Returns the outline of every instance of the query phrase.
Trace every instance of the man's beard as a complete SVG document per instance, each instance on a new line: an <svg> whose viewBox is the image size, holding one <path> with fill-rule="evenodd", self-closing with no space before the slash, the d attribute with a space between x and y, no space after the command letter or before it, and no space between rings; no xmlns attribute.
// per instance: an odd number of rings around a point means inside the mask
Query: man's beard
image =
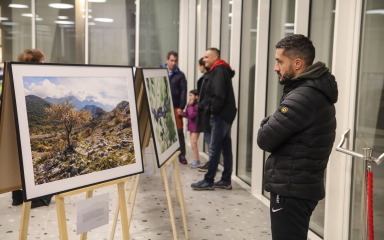
<svg viewBox="0 0 384 240"><path fill-rule="evenodd" d="M290 81L293 77L294 79L294 75L293 71L290 71L284 75L281 75L280 71L277 71L278 79L280 84L283 85L287 82ZM290 70L292 70L291 68Z"/></svg>

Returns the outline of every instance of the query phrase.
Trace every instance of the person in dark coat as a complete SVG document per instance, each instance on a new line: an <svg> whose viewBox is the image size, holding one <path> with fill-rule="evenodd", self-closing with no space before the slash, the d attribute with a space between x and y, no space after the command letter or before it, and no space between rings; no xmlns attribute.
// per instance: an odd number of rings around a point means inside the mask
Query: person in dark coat
<svg viewBox="0 0 384 240"><path fill-rule="evenodd" d="M199 95L200 95L204 88L205 84L205 79L208 75L210 69L205 67L204 58L200 58L198 62L200 72L204 74L198 79L197 84L197 88ZM201 120L200 124L197 120L198 125L197 128L198 133L199 132L203 132L204 134L204 140L207 145L208 149L208 153L209 152L211 135L210 134L210 128L209 123L205 123L208 125L203 126L203 122ZM199 171L206 172L208 171L209 161L206 162L206 163L198 167ZM200 101L200 96L199 99Z"/></svg>
<svg viewBox="0 0 384 240"><path fill-rule="evenodd" d="M232 189L231 183L232 163L231 127L237 112L232 84L232 80L234 73L229 64L220 58L220 51L215 48L209 48L205 53L204 57L205 67L210 69L208 74L204 80L204 87L200 90L197 125L206 128L209 126L211 134L211 138L209 152L209 158L208 171L205 175L203 180L192 184L191 187L196 190L212 190L216 188ZM224 170L220 180L214 183L214 180L220 159L221 151L223 155Z"/></svg>
<svg viewBox="0 0 384 240"><path fill-rule="evenodd" d="M163 68L167 68L169 77L172 98L175 114L178 133L179 140L180 144L180 150L181 152L179 156L179 162L183 164L187 164L188 163L185 157L186 153L185 147L185 143L183 125L183 110L186 106L187 92L187 82L184 73L180 71L177 65L178 57L178 53L174 51L170 51L167 55L166 63Z"/></svg>
<svg viewBox="0 0 384 240"><path fill-rule="evenodd" d="M276 46L276 64L274 68L278 75L280 83L284 85L283 94L279 106L273 115L269 116L262 120L257 139L257 143L260 148L271 153L265 165L264 182L264 188L271 193L270 202L270 209L272 236L272 240L307 240L310 217L318 202L325 197L324 174L335 138L336 122L334 105L337 101L338 95L337 82L323 62L312 63L315 57L315 49L310 39L302 35L296 34L279 41Z"/></svg>

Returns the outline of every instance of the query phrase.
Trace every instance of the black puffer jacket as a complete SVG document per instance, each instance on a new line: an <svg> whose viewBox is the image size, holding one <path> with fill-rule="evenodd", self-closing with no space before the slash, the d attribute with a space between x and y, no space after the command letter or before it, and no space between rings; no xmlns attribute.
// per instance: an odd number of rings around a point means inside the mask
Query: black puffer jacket
<svg viewBox="0 0 384 240"><path fill-rule="evenodd" d="M277 111L271 116L264 119L258 132L257 142L260 148L271 153L265 166L264 183L265 190L284 196L315 200L320 200L325 197L324 180L324 173L335 138L336 121L334 104L337 100L338 94L337 85L334 76L330 74L324 63L318 62L308 68L296 77L286 83L284 87L284 93Z"/></svg>
<svg viewBox="0 0 384 240"><path fill-rule="evenodd" d="M199 98L199 103L197 117L197 132L210 132L210 125L209 121L211 116L217 116L221 118L228 123L232 124L235 118L237 112L233 89L232 83L232 79L234 75L234 71L230 68L228 64L221 60L218 60L223 62L223 64L215 66L211 71L205 74L202 80Z"/></svg>

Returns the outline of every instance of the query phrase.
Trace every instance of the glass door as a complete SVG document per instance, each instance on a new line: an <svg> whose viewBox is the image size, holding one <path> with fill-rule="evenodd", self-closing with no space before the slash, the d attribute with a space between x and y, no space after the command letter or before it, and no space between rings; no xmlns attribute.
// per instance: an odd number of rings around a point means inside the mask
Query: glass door
<svg viewBox="0 0 384 240"><path fill-rule="evenodd" d="M283 38L294 34L294 26L295 4L295 0L272 0L271 3L270 17L269 38L268 61L267 91L266 116L272 115L279 105L279 101L282 95L283 91L283 87L279 83L278 76L274 71L275 61L275 54L276 50L275 46L279 40ZM264 152L264 160L266 161L270 153ZM269 192L263 191L263 195L269 198Z"/></svg>
<svg viewBox="0 0 384 240"><path fill-rule="evenodd" d="M356 106L354 145L354 151L361 153L363 148L368 147L373 149L373 157L377 158L380 154L384 152L384 71L383 64L381 60L384 53L384 48L381 46L384 41L384 2L381 0L366 0L364 8L361 35L359 66ZM364 174L363 169L363 162L359 159L353 159L352 186L350 224L350 230L349 235L352 240L360 239L361 199L361 192ZM374 223L375 239L384 239L384 230L381 226L384 222L384 169L383 164L378 166L373 164L373 205Z"/></svg>

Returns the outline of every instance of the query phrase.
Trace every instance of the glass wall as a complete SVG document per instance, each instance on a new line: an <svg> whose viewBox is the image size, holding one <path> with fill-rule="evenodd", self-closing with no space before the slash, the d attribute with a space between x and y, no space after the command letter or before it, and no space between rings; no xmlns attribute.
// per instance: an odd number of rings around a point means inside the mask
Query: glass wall
<svg viewBox="0 0 384 240"><path fill-rule="evenodd" d="M238 161L237 172L237 176L249 184L251 184L252 168L252 156L253 134L253 121L254 99L255 77L256 48L257 30L257 23L258 1L248 0L243 0L242 27L241 61L239 92L239 109L238 116L239 120L238 125L238 146L237 157Z"/></svg>
<svg viewBox="0 0 384 240"><path fill-rule="evenodd" d="M89 63L96 64L135 65L135 41L136 19L136 7L135 0L116 0L112 1L98 2L89 1Z"/></svg>
<svg viewBox="0 0 384 240"><path fill-rule="evenodd" d="M377 157L384 152L384 70L381 59L384 54L384 49L382 45L384 41L384 2L381 0L366 0L363 15L363 19L361 35L358 82L357 93L355 134L354 145L354 151L362 153L362 148L369 147L373 149L373 157ZM360 225L361 193L364 175L363 171L362 160L354 158L353 161L353 168L350 225L350 239L354 240L361 239L360 232ZM375 239L384 239L384 229L381 227L384 222L384 203L383 199L384 191L384 168L382 163L380 166L372 165L374 181L373 198L373 207Z"/></svg>
<svg viewBox="0 0 384 240"><path fill-rule="evenodd" d="M208 6L207 13L208 11L207 28L207 48L213 47L212 46L212 38L211 34L212 30L212 19L213 7L212 0L207 0L208 2Z"/></svg>
<svg viewBox="0 0 384 240"><path fill-rule="evenodd" d="M36 1L36 48L43 50L45 54L45 62L85 64L85 6L83 1L68 0L66 1L57 1L54 3L50 3L46 1Z"/></svg>
<svg viewBox="0 0 384 240"><path fill-rule="evenodd" d="M139 58L139 65L147 67L158 67L165 64L167 53L172 50L178 51L179 27L179 0L164 0L160 1L152 0L140 0L140 27Z"/></svg>
<svg viewBox="0 0 384 240"><path fill-rule="evenodd" d="M325 63L330 70L332 66L333 41L334 31L335 9L336 0L311 0L310 18L309 37L312 41L315 47L316 51L316 57L314 62L320 61Z"/></svg>
<svg viewBox="0 0 384 240"><path fill-rule="evenodd" d="M232 0L222 0L221 25L221 37L220 44L221 58L230 64L230 50L232 22Z"/></svg>
<svg viewBox="0 0 384 240"><path fill-rule="evenodd" d="M30 1L22 1L1 0L0 3L0 62L11 61L17 61L18 55L24 51L24 49L32 47L32 13Z"/></svg>
<svg viewBox="0 0 384 240"><path fill-rule="evenodd" d="M333 46L333 42L335 13L335 6L336 0L312 0L311 2L310 17L310 25L308 37L312 40L316 50L316 56L314 62L320 61L325 63L327 67L331 70L332 64ZM325 203L325 198L319 202L312 215L310 223L310 229L319 235L323 237L324 235L324 225Z"/></svg>
<svg viewBox="0 0 384 240"><path fill-rule="evenodd" d="M295 0L271 0L270 17L269 38L268 61L267 89L266 116L273 114L276 110L279 104L283 89L282 85L279 84L279 80L277 76L276 72L274 72L275 61L275 54L276 50L275 46L279 40L290 35L294 33ZM269 192L263 191L265 195L269 198ZM267 159L268 155L265 151L265 160Z"/></svg>

